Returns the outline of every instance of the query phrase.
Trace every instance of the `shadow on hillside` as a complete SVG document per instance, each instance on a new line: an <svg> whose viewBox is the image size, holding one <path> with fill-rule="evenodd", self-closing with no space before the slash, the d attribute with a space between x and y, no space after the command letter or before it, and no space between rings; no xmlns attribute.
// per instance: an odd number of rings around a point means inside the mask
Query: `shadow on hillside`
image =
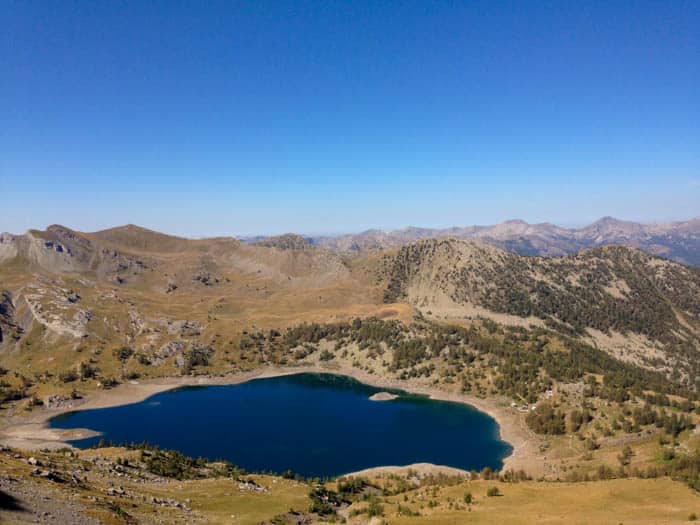
<svg viewBox="0 0 700 525"><path fill-rule="evenodd" d="M1 490L0 491L0 510L17 511L24 511L28 510L23 507L18 499L11 495Z"/></svg>

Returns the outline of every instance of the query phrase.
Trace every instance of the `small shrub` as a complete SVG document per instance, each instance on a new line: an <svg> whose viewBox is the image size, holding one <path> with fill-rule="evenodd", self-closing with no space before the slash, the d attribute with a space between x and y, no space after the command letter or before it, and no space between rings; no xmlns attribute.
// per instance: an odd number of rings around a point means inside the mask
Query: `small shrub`
<svg viewBox="0 0 700 525"><path fill-rule="evenodd" d="M73 370L69 370L59 374L59 378L63 383L67 383L75 381L78 379L78 373Z"/></svg>
<svg viewBox="0 0 700 525"><path fill-rule="evenodd" d="M331 352L327 350L323 350L318 358L322 361L327 361L331 360L335 358L335 355Z"/></svg>
<svg viewBox="0 0 700 525"><path fill-rule="evenodd" d="M372 500L369 504L367 511L367 515L371 518L377 516L384 516L384 507L376 500Z"/></svg>
<svg viewBox="0 0 700 525"><path fill-rule="evenodd" d="M415 517L420 515L421 514L417 511L413 511L410 507L399 504L398 507L398 514L404 516L411 517Z"/></svg>
<svg viewBox="0 0 700 525"><path fill-rule="evenodd" d="M113 351L114 356L118 359L123 363L129 360L131 356L135 353L133 349L127 346L123 346Z"/></svg>

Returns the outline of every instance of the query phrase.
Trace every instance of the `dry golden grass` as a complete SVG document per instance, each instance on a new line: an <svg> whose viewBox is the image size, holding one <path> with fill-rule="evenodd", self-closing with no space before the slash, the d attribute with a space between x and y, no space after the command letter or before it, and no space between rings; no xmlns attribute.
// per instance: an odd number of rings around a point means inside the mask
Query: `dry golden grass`
<svg viewBox="0 0 700 525"><path fill-rule="evenodd" d="M85 487L77 488L67 483L57 483L35 477L28 476L31 466L26 464L26 456L16 458L6 454L0 454L0 470L4 475L21 480L34 496L30 499L20 498L22 505L30 510L36 505L34 497L57 507L67 503L82 508L83 513L97 518L103 523L124 523L123 519L110 510L110 503L123 509L142 523L219 523L247 525L256 524L292 509L306 511L309 505L308 495L309 485L272 476L245 476L246 480L251 479L268 490L261 493L245 490L241 491L237 480L225 477L184 481L170 480L140 483L124 478L108 477L104 468L93 468L86 474L89 481ZM78 452L80 458L101 461L114 461L118 458L137 458L138 452L114 448ZM0 505L0 523L23 523L33 521L30 513L5 513ZM152 498L182 502L191 507L190 511L154 503ZM70 459L53 455L54 468L71 470ZM122 487L128 496L109 496L109 487ZM47 456L35 454L42 462L47 463Z"/></svg>
<svg viewBox="0 0 700 525"><path fill-rule="evenodd" d="M432 497L429 490L408 493L409 502L403 502L403 496L388 498L397 505L385 505L386 519L393 524L420 524L442 525L468 523L483 524L528 524L543 523L588 524L660 524L687 523L691 512L700 515L700 496L681 483L664 478L651 480L627 479L581 483L525 482L510 484L486 481L466 482L457 486L439 489L436 496ZM399 503L421 513L418 517L399 516L395 513ZM497 487L502 495L489 498L486 494L490 487ZM475 502L471 505L464 504L464 495L471 492ZM436 508L428 508L428 502L433 499L439 502ZM453 503L450 510L450 499Z"/></svg>
<svg viewBox="0 0 700 525"><path fill-rule="evenodd" d="M622 479L581 483L537 482L502 483L484 480L466 481L450 486L426 486L393 496L380 497L385 519L392 524L413 524L442 525L468 523L483 524L524 524L547 523L586 524L664 524L687 523L691 514L700 514L700 496L682 483L666 478L653 479ZM46 498L59 504L71 502L106 523L121 522L106 504L110 500L143 523L218 523L255 524L291 510L306 511L309 507L309 484L268 476L246 476L268 490L261 493L239 489L239 482L229 478L218 478L183 481L172 480L140 483L124 478L109 479L105 467L93 468L88 473L89 485L82 489L27 476L30 469L25 457L19 458L4 453L0 458L0 468L4 474L29 484L37 498ZM107 461L130 457L134 460L139 453L122 449L101 449L78 452L81 459ZM366 508L367 502L358 501L345 511L350 524L368 523L367 515L350 516L352 510ZM191 511L158 505L152 502L152 497L186 502ZM110 486L121 486L129 493L127 498L106 495ZM71 468L70 458L53 457L57 468ZM411 516L399 514L399 505L419 514ZM12 524L12 516L0 510L0 519ZM498 489L500 496L489 497L486 492L494 487ZM471 493L472 504L465 503L464 496ZM45 462L46 456L38 455Z"/></svg>
<svg viewBox="0 0 700 525"><path fill-rule="evenodd" d="M304 511L308 509L309 503L307 496L309 489L308 485L285 479L266 476L250 476L258 484L267 488L269 492L259 493L239 490L237 482L226 479L218 479L178 482L172 482L166 487L156 485L145 487L145 491L156 496L172 498L180 500L190 499L192 509L204 516L207 523L254 525L290 510Z"/></svg>

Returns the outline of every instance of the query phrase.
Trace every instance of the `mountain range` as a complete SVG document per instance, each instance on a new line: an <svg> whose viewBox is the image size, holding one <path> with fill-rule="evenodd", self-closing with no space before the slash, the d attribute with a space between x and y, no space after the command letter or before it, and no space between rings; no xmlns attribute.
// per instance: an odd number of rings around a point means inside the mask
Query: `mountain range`
<svg viewBox="0 0 700 525"><path fill-rule="evenodd" d="M697 357L700 328L700 270L627 246L602 246L556 257L518 255L506 239L518 234L529 236L528 247L540 238L540 251L552 256L565 248L550 246L541 232L562 238L561 228L512 222L486 229L402 230L404 236L387 234L386 248L342 251L339 239L333 246L292 234L245 243L233 238L189 239L171 236L131 225L86 234L58 225L20 235L2 234L0 243L0 349L20 348L36 336L39 344L77 346L88 343L133 345L147 354L170 355L203 338L215 344L218 338L234 338L249 327L280 329L304 322L327 322L367 316L394 317L408 322L416 315L455 321L484 318L511 325L542 327L587 340L623 360L668 371L677 367L690 377L700 361ZM698 260L690 240L697 240L697 220L669 225L646 226L605 219L583 230L567 230L583 243L602 244L616 240L634 244L653 236L657 241L643 245L647 251L659 251L658 239L666 239L667 246L683 246L688 260ZM454 237L472 234L489 231L477 241ZM451 237L409 240L429 233ZM512 251L493 245L496 234ZM20 351L8 355L32 356Z"/></svg>
<svg viewBox="0 0 700 525"><path fill-rule="evenodd" d="M511 220L496 225L456 227L439 229L412 227L389 231L373 229L359 233L334 236L307 236L308 243L338 252L347 253L398 247L420 239L450 237L459 239L478 240L520 255L558 256L577 252L584 249L607 245L621 245L633 247L675 261L696 266L700 266L700 216L680 222L642 224L637 222L620 220L610 217L605 217L583 228L567 228L548 223L530 224L521 220ZM259 243L263 238L254 238Z"/></svg>

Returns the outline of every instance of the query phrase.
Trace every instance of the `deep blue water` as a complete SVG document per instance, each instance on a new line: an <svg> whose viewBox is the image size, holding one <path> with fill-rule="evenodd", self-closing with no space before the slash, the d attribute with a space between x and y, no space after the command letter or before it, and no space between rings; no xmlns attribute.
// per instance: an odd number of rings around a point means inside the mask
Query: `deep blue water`
<svg viewBox="0 0 700 525"><path fill-rule="evenodd" d="M425 397L393 391L401 396L393 401L371 401L367 398L380 390L343 376L307 373L252 381L243 384L224 386L187 387L155 395L142 402L124 406L75 412L56 417L49 423L55 428L88 428L102 432L102 436L71 442L79 448L91 447L102 438L118 443L148 442L189 455L228 460L248 470L281 472L288 469L306 476L333 476L375 466L429 462L468 469L499 468L512 447L500 440L498 426L491 417L465 404L431 400Z"/></svg>

